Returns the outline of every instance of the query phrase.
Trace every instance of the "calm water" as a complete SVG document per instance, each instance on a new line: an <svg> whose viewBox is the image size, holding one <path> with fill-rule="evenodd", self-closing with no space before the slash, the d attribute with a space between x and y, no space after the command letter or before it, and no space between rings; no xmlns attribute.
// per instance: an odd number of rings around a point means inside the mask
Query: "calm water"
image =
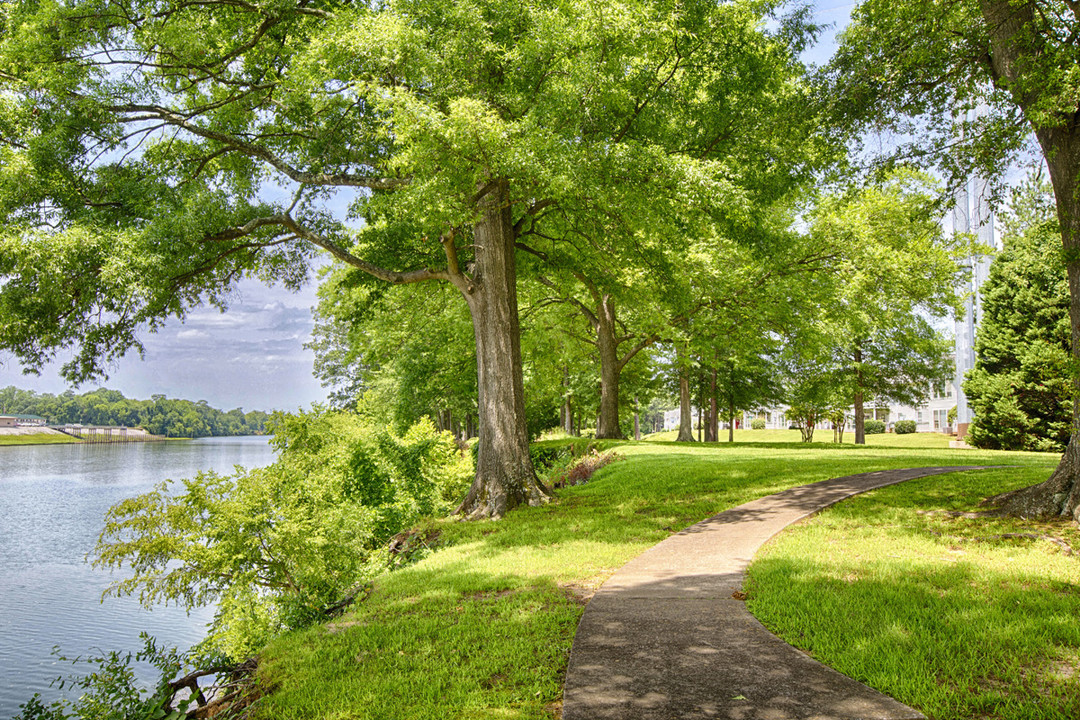
<svg viewBox="0 0 1080 720"><path fill-rule="evenodd" d="M112 575L84 564L84 555L94 547L107 508L124 498L148 491L161 480L191 478L199 469L230 473L234 465L265 466L275 459L266 437L246 437L158 443L0 447L0 719L6 720L18 713L18 707L37 691L51 699L59 694L48 686L53 678L70 671L71 666L57 661L50 651L56 645L69 657L96 649L140 650L139 631L146 630L167 644L186 648L200 640L212 612L204 608L189 615L173 606L146 611L130 598L99 600Z"/></svg>

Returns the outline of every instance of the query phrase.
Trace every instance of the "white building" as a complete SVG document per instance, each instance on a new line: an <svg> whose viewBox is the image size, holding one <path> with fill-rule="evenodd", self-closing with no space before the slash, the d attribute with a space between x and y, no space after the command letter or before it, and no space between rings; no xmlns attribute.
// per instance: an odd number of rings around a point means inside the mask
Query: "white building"
<svg viewBox="0 0 1080 720"><path fill-rule="evenodd" d="M866 419L875 419L884 422L888 431L892 431L896 421L915 420L917 432L954 433L955 429L948 421L949 412L957 405L957 392L954 384L950 382L941 387L931 387L928 401L921 406L915 407L897 404L882 404L868 403L863 407ZM778 405L773 407L743 412L736 419L736 429L749 429L754 419L759 418L765 421L765 429L788 429L790 425L787 415L788 405ZM682 412L677 408L665 412L663 430L678 429ZM845 433L854 429L854 407L848 410ZM692 408L693 427L696 431L699 421L699 408ZM833 425L825 420L816 427L832 431ZM727 418L721 418L720 428L727 429Z"/></svg>

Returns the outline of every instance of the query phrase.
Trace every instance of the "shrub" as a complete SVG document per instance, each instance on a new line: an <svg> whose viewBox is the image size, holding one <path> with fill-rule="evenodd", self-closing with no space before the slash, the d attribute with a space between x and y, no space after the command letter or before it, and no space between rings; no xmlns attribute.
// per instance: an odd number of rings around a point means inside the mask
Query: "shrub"
<svg viewBox="0 0 1080 720"><path fill-rule="evenodd" d="M754 418L751 422L751 428L754 430L762 430L766 428L766 423L764 419L760 418Z"/></svg>
<svg viewBox="0 0 1080 720"><path fill-rule="evenodd" d="M885 432L886 426L884 422L879 420L869 419L864 422L864 434L881 434Z"/></svg>
<svg viewBox="0 0 1080 720"><path fill-rule="evenodd" d="M894 432L897 434L908 434L915 433L917 429L917 425L915 420L899 420L894 425Z"/></svg>
<svg viewBox="0 0 1080 720"><path fill-rule="evenodd" d="M426 418L398 437L352 414L319 410L297 415L275 414L272 423L279 459L269 467L250 470L240 469L228 476L205 472L179 483L163 483L149 493L122 501L107 511L106 525L93 552L95 566L114 568L130 565L134 575L112 585L110 594L138 596L143 605L172 601L190 608L215 603L217 608L204 649L239 660L262 646L276 633L322 620L326 611L385 567L385 547L392 536L426 516L446 514L467 490L473 469L448 432L440 434Z"/></svg>
<svg viewBox="0 0 1080 720"><path fill-rule="evenodd" d="M599 454L595 448L591 448L587 454L579 458L575 458L565 467L552 472L550 480L551 485L556 488L583 484L587 482L597 470L621 458L614 450Z"/></svg>

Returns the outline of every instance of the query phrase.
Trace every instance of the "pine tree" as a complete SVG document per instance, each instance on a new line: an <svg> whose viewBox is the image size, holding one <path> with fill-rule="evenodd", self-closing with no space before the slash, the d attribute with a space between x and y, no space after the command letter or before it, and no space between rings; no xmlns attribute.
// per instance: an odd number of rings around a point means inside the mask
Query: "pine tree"
<svg viewBox="0 0 1080 720"><path fill-rule="evenodd" d="M1003 251L994 261L984 290L983 311L976 338L977 362L963 386L976 417L969 431L969 442L984 448L1021 450L1064 451L1072 429L1072 387L1070 381L1070 357L1069 290L1065 268L1059 252L1060 232L1048 188L1036 180L1024 184L1014 195Z"/></svg>

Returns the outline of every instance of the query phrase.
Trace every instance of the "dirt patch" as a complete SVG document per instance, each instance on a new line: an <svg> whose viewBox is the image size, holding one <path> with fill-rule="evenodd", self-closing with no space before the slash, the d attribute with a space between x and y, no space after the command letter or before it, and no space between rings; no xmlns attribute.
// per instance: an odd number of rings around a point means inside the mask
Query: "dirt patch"
<svg viewBox="0 0 1080 720"><path fill-rule="evenodd" d="M596 592L596 589L574 584L570 584L559 586L562 590L572 602L581 606L585 606Z"/></svg>

